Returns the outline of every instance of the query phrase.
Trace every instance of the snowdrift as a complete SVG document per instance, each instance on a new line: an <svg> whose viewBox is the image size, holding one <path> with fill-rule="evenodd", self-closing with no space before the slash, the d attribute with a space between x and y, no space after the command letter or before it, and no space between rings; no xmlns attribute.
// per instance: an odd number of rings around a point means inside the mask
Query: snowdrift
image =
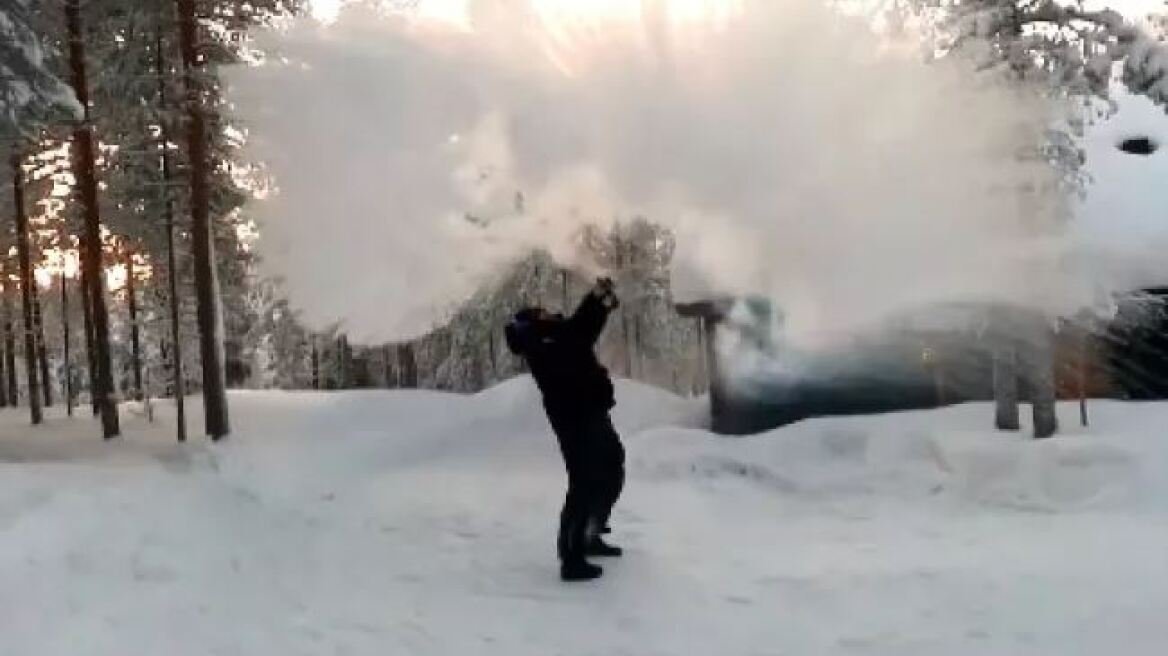
<svg viewBox="0 0 1168 656"><path fill-rule="evenodd" d="M973 404L933 411L896 413L878 416L813 419L753 437L712 439L704 430L653 429L636 440L634 465L643 476L659 478L741 479L785 495L801 495L814 498L853 495L879 495L901 499L941 497L1032 511L1065 511L1158 503L1168 498L1168 458L1168 444L1146 429L1161 408L1102 402L1092 404L1098 422L1111 428L1089 436L1077 428L1077 407L1060 407L1065 434L1048 441L1033 441L1025 429L1013 435L985 429L993 413L987 404Z"/></svg>
<svg viewBox="0 0 1168 656"><path fill-rule="evenodd" d="M0 652L7 656L108 656L149 652L183 656L347 653L357 656L727 654L1017 655L1159 653L1168 598L1168 443L1160 435L1168 405L1093 403L1091 431L1076 429L1074 407L1063 407L1065 435L1046 442L986 431L991 409L978 405L896 415L813 420L747 439L716 437L701 428L702 404L632 383L619 383L616 420L629 448L629 483L614 520L615 537L628 551L595 586L564 587L556 579L554 532L564 484L562 466L530 379L520 378L474 396L426 392L236 393L231 400L236 433L228 443L173 445L165 405L156 425L127 412L124 440L103 444L89 418L50 417L48 425L31 431L22 412L0 410Z"/></svg>

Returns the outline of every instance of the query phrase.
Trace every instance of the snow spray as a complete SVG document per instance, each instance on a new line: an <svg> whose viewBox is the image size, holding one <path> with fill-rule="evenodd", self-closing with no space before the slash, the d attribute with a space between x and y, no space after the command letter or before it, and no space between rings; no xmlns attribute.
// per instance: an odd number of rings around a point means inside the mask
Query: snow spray
<svg viewBox="0 0 1168 656"><path fill-rule="evenodd" d="M583 227L642 215L675 231L674 291L681 299L714 294L763 294L783 309L787 339L814 341L935 300L984 299L1075 305L1090 286L1067 274L1060 198L1047 165L1018 154L1033 150L1052 120L1052 108L1035 92L977 75L957 57L927 63L912 35L899 39L874 33L868 21L839 14L817 0L463 0L430 0L412 14L354 2L326 25L305 17L258 39L269 58L264 65L238 68L229 76L229 96L248 131L250 152L272 174L276 190L254 207L261 227L260 255L312 327L340 324L356 343L408 339L427 332L479 285L531 248L546 249L567 267L577 264L576 240Z"/></svg>

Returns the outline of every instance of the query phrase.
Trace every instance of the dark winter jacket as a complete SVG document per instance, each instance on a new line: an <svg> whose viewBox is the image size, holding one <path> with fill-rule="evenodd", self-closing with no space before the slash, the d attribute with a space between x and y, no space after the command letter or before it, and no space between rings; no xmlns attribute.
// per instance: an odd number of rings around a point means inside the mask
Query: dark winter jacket
<svg viewBox="0 0 1168 656"><path fill-rule="evenodd" d="M599 362L594 351L594 346L603 329L610 311L601 296L594 293L587 296L573 315L566 319L538 319L530 312L521 312L506 330L507 343L513 352L524 357L543 396L545 409L554 425L605 412L615 406L614 389L607 370Z"/></svg>

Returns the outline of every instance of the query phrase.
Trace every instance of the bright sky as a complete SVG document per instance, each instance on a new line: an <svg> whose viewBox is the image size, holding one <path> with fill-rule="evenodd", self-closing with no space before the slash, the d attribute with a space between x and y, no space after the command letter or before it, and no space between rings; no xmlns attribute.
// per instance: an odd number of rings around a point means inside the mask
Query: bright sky
<svg viewBox="0 0 1168 656"><path fill-rule="evenodd" d="M641 12L639 0L539 0L538 4L556 13L566 13L579 17L593 18L604 17L635 16ZM457 23L465 22L467 0L383 0L386 4L427 17ZM1165 10L1165 0L1087 0L1087 8L1112 7L1130 16L1142 16L1154 11ZM311 0L313 14L324 20L335 19L341 5L351 0ZM673 12L680 15L696 12L701 13L711 4L708 0L664 0Z"/></svg>
<svg viewBox="0 0 1168 656"><path fill-rule="evenodd" d="M535 8L548 23L594 22L604 20L635 19L642 15L644 5L650 3L639 0L535 0ZM455 24L466 24L467 8L471 0L380 0L382 5L423 18L437 20ZM738 0L649 0L661 4L674 19L682 20L706 17L718 9L732 7ZM342 5L352 0L311 0L313 14L321 20L328 21L335 19Z"/></svg>
<svg viewBox="0 0 1168 656"><path fill-rule="evenodd" d="M467 0L381 0L385 6L420 16L455 23L465 22L465 8ZM352 0L310 0L313 15L322 20L329 21L335 19L342 5Z"/></svg>
<svg viewBox="0 0 1168 656"><path fill-rule="evenodd" d="M1126 239L1134 235L1168 235L1168 191L1162 180L1168 180L1168 146L1152 157L1134 158L1115 151L1114 144L1119 138L1133 134L1150 134L1168 145L1168 116L1142 99L1120 96L1120 113L1109 121L1091 130L1087 140L1089 168L1095 179L1081 213L1087 228L1094 232L1114 234L1118 225ZM535 7L552 30L609 20L636 19L642 12L642 0L536 0ZM379 0L385 5L419 17L465 26L469 0ZM674 18L680 20L708 17L712 9L732 7L736 0L655 0L662 3ZM1087 9L1111 7L1133 18L1140 18L1154 12L1168 12L1165 0L1086 0ZM334 19L342 5L351 0L312 0L314 16L326 21Z"/></svg>

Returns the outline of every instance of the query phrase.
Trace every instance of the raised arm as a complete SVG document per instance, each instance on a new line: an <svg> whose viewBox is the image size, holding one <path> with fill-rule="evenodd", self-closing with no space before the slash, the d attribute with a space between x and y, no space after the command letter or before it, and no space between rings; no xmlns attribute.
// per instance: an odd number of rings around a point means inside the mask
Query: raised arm
<svg viewBox="0 0 1168 656"><path fill-rule="evenodd" d="M575 312L568 320L571 331L576 338L590 345L595 344L603 330L610 312L619 304L613 291L612 282L606 279L601 279L593 289L588 293Z"/></svg>

